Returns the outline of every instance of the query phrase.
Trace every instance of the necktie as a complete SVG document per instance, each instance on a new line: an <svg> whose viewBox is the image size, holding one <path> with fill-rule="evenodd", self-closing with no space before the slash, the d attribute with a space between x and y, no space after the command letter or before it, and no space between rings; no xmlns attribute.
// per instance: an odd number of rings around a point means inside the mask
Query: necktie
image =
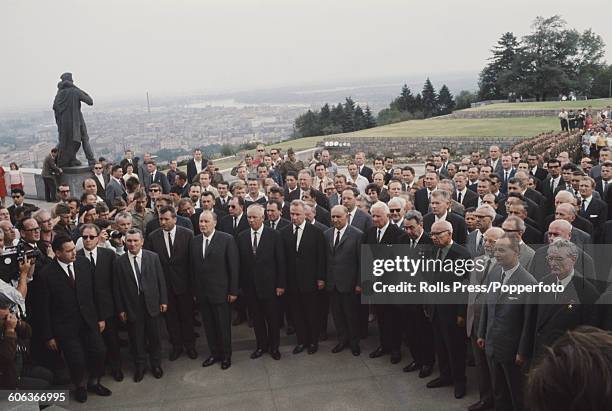
<svg viewBox="0 0 612 411"><path fill-rule="evenodd" d="M584 198L582 202L582 206L581 210L583 214L586 214L587 207L587 203Z"/></svg>
<svg viewBox="0 0 612 411"><path fill-rule="evenodd" d="M252 249L254 256L256 253L258 244L257 237L257 231L254 231L253 234L253 240Z"/></svg>
<svg viewBox="0 0 612 411"><path fill-rule="evenodd" d="M508 177L508 171L505 171L504 182L507 183Z"/></svg>
<svg viewBox="0 0 612 411"><path fill-rule="evenodd" d="M276 223L273 221L271 223L271 227L274 231Z"/></svg>
<svg viewBox="0 0 612 411"><path fill-rule="evenodd" d="M483 236L484 235L480 234L480 239L478 243L478 245L476 251L479 253L483 246Z"/></svg>
<svg viewBox="0 0 612 411"><path fill-rule="evenodd" d="M296 250L297 252L299 247L298 240L298 231L300 227L297 225L295 225L294 233L296 245Z"/></svg>
<svg viewBox="0 0 612 411"><path fill-rule="evenodd" d="M93 252L90 252L90 259L93 270L94 269L95 271L96 265L93 255Z"/></svg>
<svg viewBox="0 0 612 411"><path fill-rule="evenodd" d="M237 217L233 217L233 229L236 230L237 226Z"/></svg>
<svg viewBox="0 0 612 411"><path fill-rule="evenodd" d="M339 243L340 239L340 230L337 230L336 232L336 236L334 244L334 249L336 249Z"/></svg>
<svg viewBox="0 0 612 411"><path fill-rule="evenodd" d="M209 239L206 239L204 244L203 255L205 258L205 253L209 245Z"/></svg>
<svg viewBox="0 0 612 411"><path fill-rule="evenodd" d="M139 295L142 291L142 277L140 268L137 261L137 256L135 256L133 257L134 263L134 267L138 284L138 287Z"/></svg>
<svg viewBox="0 0 612 411"><path fill-rule="evenodd" d="M171 232L167 232L168 236L169 254L169 257L171 257L173 253L173 245L171 236Z"/></svg>
<svg viewBox="0 0 612 411"><path fill-rule="evenodd" d="M604 181L603 184L603 200L606 200L607 195L608 181Z"/></svg>
<svg viewBox="0 0 612 411"><path fill-rule="evenodd" d="M324 181L320 180L319 191L324 192L323 190L323 186L322 182Z"/></svg>
<svg viewBox="0 0 612 411"><path fill-rule="evenodd" d="M68 268L68 272L72 286L76 285L75 284L75 277L73 272L71 268L71 264L70 264L66 267Z"/></svg>
<svg viewBox="0 0 612 411"><path fill-rule="evenodd" d="M501 276L501 281L500 281L503 286L506 276L506 272L504 271L502 271Z"/></svg>
<svg viewBox="0 0 612 411"><path fill-rule="evenodd" d="M484 274L481 280L480 284L482 285L486 279L487 278L491 263L491 259L488 259L486 264L485 267Z"/></svg>
<svg viewBox="0 0 612 411"><path fill-rule="evenodd" d="M457 202L461 204L462 202L462 192L460 191L458 191L457 198Z"/></svg>
<svg viewBox="0 0 612 411"><path fill-rule="evenodd" d="M411 248L415 248L416 242L414 239L410 239L410 246Z"/></svg>
<svg viewBox="0 0 612 411"><path fill-rule="evenodd" d="M378 229L377 232L377 243L380 243L381 239L381 229Z"/></svg>
<svg viewBox="0 0 612 411"><path fill-rule="evenodd" d="M353 217L353 215L349 213L348 218L348 225L351 225Z"/></svg>

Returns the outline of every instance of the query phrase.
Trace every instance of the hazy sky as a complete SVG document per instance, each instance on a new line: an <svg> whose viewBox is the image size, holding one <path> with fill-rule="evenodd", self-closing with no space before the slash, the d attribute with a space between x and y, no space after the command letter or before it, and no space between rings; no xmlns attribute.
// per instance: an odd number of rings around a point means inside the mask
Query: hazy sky
<svg viewBox="0 0 612 411"><path fill-rule="evenodd" d="M612 24L596 10L612 10L609 0L590 0L586 11L574 0L515 0L508 2L485 0L444 0L440 1L392 0L249 0L0 0L0 110L10 110L29 105L51 104L59 75L65 71L73 71L76 83L96 99L143 95L148 90L153 94L207 92L239 88L246 89L396 76L463 71L479 71L489 55L489 50L503 32L511 31L520 36L527 33L535 16L559 14L580 31L590 27L607 42L607 60L612 54Z"/></svg>

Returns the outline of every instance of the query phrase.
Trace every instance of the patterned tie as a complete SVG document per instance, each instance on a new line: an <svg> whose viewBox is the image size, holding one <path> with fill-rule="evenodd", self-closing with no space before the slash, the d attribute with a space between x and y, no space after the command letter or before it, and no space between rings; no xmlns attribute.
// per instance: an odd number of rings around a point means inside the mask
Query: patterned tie
<svg viewBox="0 0 612 411"><path fill-rule="evenodd" d="M257 231L254 231L253 234L253 240L252 249L254 256L256 253L258 244L257 237Z"/></svg>

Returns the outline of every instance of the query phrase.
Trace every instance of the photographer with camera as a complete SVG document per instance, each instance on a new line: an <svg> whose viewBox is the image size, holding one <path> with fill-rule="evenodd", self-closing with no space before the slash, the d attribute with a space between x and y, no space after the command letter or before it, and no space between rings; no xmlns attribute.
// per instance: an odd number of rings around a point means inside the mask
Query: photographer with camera
<svg viewBox="0 0 612 411"><path fill-rule="evenodd" d="M126 211L118 212L115 218L115 222L112 230L107 230L108 235L108 239L113 247L117 256L122 256L125 252L125 236L128 231L132 228L132 217L130 213Z"/></svg>
<svg viewBox="0 0 612 411"><path fill-rule="evenodd" d="M12 263L12 258L3 258L2 272L0 272L0 305L6 305L16 311L18 310L25 314L25 301L28 287L27 282L31 280L35 265L31 259L27 258L19 260L19 256L16 252L12 255L17 263L17 264ZM4 255L5 248L4 245L4 234L0 230L0 256ZM14 267L18 266L18 272L15 272ZM11 263L6 264L10 259ZM14 287L13 282L17 284Z"/></svg>

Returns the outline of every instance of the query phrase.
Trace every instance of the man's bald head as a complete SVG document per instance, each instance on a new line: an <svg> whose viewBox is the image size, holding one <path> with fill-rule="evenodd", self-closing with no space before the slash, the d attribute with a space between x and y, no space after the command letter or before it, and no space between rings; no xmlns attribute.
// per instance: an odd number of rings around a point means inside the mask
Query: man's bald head
<svg viewBox="0 0 612 411"><path fill-rule="evenodd" d="M436 232L449 231L451 234L453 231L453 227L450 222L443 220L445 221L440 221L434 222L431 228L431 232Z"/></svg>
<svg viewBox="0 0 612 411"><path fill-rule="evenodd" d="M558 219L567 221L571 223L575 220L577 212L574 206L568 203L562 203L557 206L555 210L555 218Z"/></svg>
<svg viewBox="0 0 612 411"><path fill-rule="evenodd" d="M571 236L572 226L567 220L558 219L551 222L548 231L548 239L550 244L558 239L570 240Z"/></svg>

